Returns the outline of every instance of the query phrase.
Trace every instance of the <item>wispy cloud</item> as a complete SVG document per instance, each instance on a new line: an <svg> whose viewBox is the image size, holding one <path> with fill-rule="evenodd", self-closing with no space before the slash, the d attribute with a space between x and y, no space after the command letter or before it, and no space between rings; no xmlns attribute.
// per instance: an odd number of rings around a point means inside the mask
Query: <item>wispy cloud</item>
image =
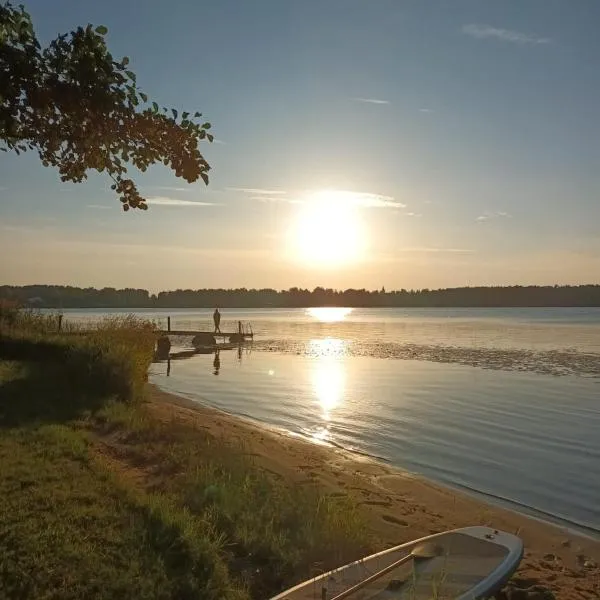
<svg viewBox="0 0 600 600"><path fill-rule="evenodd" d="M434 112L434 110L429 108L419 108L419 112L429 114Z"/></svg>
<svg viewBox="0 0 600 600"><path fill-rule="evenodd" d="M226 190L245 195L248 200L264 203L272 204L275 203L282 203L297 204L302 202L295 195L291 195L285 190L258 188L231 187Z"/></svg>
<svg viewBox="0 0 600 600"><path fill-rule="evenodd" d="M499 28L484 24L467 24L462 27L463 33L472 37L480 39L496 39L505 42L523 45L529 44L534 45L543 44L547 44L552 41L548 38L540 37L536 35L528 34L516 31Z"/></svg>
<svg viewBox="0 0 600 600"><path fill-rule="evenodd" d="M475 252L471 249L464 248L444 247L409 247L407 248L401 248L397 251L407 253L440 253L463 254L471 254Z"/></svg>
<svg viewBox="0 0 600 600"><path fill-rule="evenodd" d="M191 191L191 187L186 188L186 187L164 186L147 186L147 189L151 189L168 191L185 192Z"/></svg>
<svg viewBox="0 0 600 600"><path fill-rule="evenodd" d="M151 205L168 206L178 207L185 206L198 207L215 206L215 203L205 202L201 202L161 196L153 197L147 198L147 204Z"/></svg>
<svg viewBox="0 0 600 600"><path fill-rule="evenodd" d="M281 203L298 204L303 202L296 198L289 197L281 195L270 195L265 196L249 196L248 200L257 201L263 203Z"/></svg>
<svg viewBox="0 0 600 600"><path fill-rule="evenodd" d="M338 190L319 190L307 193L307 199L315 201L344 202L356 206L366 208L405 208L406 204L396 201L393 197L376 193Z"/></svg>
<svg viewBox="0 0 600 600"><path fill-rule="evenodd" d="M368 208L406 208L406 204L396 201L393 197L371 193L359 193L355 195L357 199L357 203L361 206Z"/></svg>
<svg viewBox="0 0 600 600"><path fill-rule="evenodd" d="M412 217L417 218L422 217L422 213L408 212L403 214L409 217Z"/></svg>
<svg viewBox="0 0 600 600"><path fill-rule="evenodd" d="M352 98L353 101L358 102L379 105L387 105L391 104L391 102L387 100L374 98L369 98L355 97L357 98Z"/></svg>
<svg viewBox="0 0 600 600"><path fill-rule="evenodd" d="M495 212L486 212L476 218L476 221L480 223L490 220L500 218L511 218L511 215L505 212L501 211L497 211Z"/></svg>
<svg viewBox="0 0 600 600"><path fill-rule="evenodd" d="M393 208L397 209L406 208L404 203L396 201L393 197L381 194L368 192L360 192L332 189L306 190L294 190L288 191L282 190L255 188L239 188L235 187L227 190L245 194L249 200L265 203L278 203L301 204L309 202L340 202L364 208Z"/></svg>
<svg viewBox="0 0 600 600"><path fill-rule="evenodd" d="M93 204L89 204L88 206L87 204L87 208L102 210L107 210L111 208L110 206L104 205Z"/></svg>
<svg viewBox="0 0 600 600"><path fill-rule="evenodd" d="M283 190L279 190L259 188L232 187L231 187L227 188L228 192L229 191L247 194L263 197L266 196L275 196L284 195L288 193Z"/></svg>

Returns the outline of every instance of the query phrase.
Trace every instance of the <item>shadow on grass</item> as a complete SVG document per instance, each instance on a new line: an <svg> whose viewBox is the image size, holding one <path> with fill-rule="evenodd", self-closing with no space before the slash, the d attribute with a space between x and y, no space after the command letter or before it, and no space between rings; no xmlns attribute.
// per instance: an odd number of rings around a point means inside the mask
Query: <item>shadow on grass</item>
<svg viewBox="0 0 600 600"><path fill-rule="evenodd" d="M104 404L104 396L91 390L83 390L79 382L66 374L60 363L50 362L30 362L26 363L5 363L0 381L0 428L9 428L38 423L61 423L74 419L86 411L95 411Z"/></svg>

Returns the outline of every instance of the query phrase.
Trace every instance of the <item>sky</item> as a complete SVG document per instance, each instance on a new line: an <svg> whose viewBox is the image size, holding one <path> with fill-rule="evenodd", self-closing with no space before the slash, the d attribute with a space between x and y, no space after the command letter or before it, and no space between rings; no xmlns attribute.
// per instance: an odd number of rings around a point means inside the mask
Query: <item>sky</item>
<svg viewBox="0 0 600 600"><path fill-rule="evenodd" d="M179 288L238 287L430 288L481 285L599 283L600 266L600 52L600 3L595 0L268 0L238 1L24 0L42 43L87 22L108 27L107 42L114 56L128 56L141 88L158 104L192 112L198 110L212 123L216 142L200 146L212 168L210 185L185 183L161 165L134 176L151 209L124 213L107 177L93 173L84 184L61 183L56 171L42 166L35 154L0 156L0 284L39 283L102 287L141 287L154 291Z"/></svg>

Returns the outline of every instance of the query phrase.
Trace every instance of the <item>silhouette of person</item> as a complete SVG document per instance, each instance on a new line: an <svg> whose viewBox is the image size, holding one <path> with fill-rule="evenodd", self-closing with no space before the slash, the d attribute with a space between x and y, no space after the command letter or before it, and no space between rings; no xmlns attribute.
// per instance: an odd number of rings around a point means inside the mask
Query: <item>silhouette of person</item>
<svg viewBox="0 0 600 600"><path fill-rule="evenodd" d="M219 311L217 307L213 313L214 329L214 333L221 333L220 326L220 324L221 316Z"/></svg>
<svg viewBox="0 0 600 600"><path fill-rule="evenodd" d="M215 350L215 355L213 363L214 370L213 373L216 377L217 376L219 375L220 365L220 358L219 351L220 353L219 349Z"/></svg>

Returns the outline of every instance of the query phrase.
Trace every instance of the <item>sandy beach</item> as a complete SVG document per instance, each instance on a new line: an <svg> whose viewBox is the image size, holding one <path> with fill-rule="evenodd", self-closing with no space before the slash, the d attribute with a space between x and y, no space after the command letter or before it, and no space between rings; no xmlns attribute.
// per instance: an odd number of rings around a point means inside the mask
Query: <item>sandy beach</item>
<svg viewBox="0 0 600 600"><path fill-rule="evenodd" d="M277 478L294 485L317 485L327 494L348 496L359 505L368 524L375 549L383 549L433 533L471 525L486 525L518 534L525 542L525 555L513 582L509 598L550 598L539 586L551 591L557 599L600 599L600 541L587 538L561 528L497 506L380 463L364 459L337 449L316 444L251 422L162 391L155 386L149 386L148 403L151 410L158 418L171 422L180 422L200 428L216 437L236 440L257 465Z"/></svg>

